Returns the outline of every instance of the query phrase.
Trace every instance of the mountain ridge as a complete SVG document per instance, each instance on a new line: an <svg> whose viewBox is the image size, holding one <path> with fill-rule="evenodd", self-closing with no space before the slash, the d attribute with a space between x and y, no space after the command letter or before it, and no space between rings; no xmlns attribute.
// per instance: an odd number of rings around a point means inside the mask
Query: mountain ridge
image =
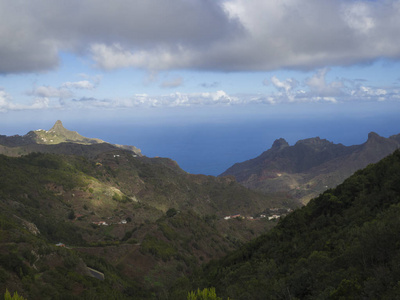
<svg viewBox="0 0 400 300"><path fill-rule="evenodd" d="M357 170L362 168L370 163L374 163L378 161L400 147L400 135L394 135L388 138L381 137L376 132L369 132L367 142L359 145L345 146L341 143L337 144L319 137L310 138L297 141L292 147L282 138L275 140L271 148L254 158L241 163L236 163L219 176L233 175L238 182L249 188L266 193L287 193L293 198L305 203L326 189L337 185Z"/></svg>
<svg viewBox="0 0 400 300"><path fill-rule="evenodd" d="M109 151L118 149L122 149L130 151L139 156L142 156L141 150L134 146L127 145L111 144L97 138L88 138L81 135L78 132L69 130L64 127L62 121L57 120L51 129L45 130L41 129L30 131L25 135L21 136L17 135L11 136L0 135L0 154L4 154L10 156L15 156L24 155L33 152L68 154L89 155L97 154L103 151ZM59 146L64 143L66 147ZM66 150L70 148L70 152Z"/></svg>

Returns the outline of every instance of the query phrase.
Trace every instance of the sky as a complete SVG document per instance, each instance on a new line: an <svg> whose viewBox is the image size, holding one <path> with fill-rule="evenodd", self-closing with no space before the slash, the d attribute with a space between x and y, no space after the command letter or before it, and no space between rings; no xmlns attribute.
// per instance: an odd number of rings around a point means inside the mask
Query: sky
<svg viewBox="0 0 400 300"><path fill-rule="evenodd" d="M292 145L299 139L316 136L349 145L365 142L369 130L386 137L400 132L400 46L400 0L306 0L116 0L112 2L101 0L0 0L0 135L24 134L33 129L49 129L58 118L70 129L90 137L97 137L113 143L136 145L145 155L172 157L188 172L217 175L234 163L255 157L270 147L275 139L283 137Z"/></svg>

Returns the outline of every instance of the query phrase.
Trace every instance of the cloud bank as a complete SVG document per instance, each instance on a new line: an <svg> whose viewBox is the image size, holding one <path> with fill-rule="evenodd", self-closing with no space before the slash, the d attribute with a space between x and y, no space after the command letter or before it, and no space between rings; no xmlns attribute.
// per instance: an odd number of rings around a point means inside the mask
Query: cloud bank
<svg viewBox="0 0 400 300"><path fill-rule="evenodd" d="M0 89L0 112L33 109L78 109L87 110L99 108L108 109L185 107L214 106L222 107L227 106L254 105L273 105L285 103L335 103L396 101L400 101L400 88L396 85L389 87L374 87L361 80L338 79L327 81L328 68L318 70L301 82L293 78L279 78L275 75L263 81L270 83L274 90L263 94L230 94L222 90L217 90L213 92L188 93L174 92L160 95L134 94L130 97L100 98L93 96L79 96L75 94L74 90L83 88L91 90L94 86L90 81L67 82L58 87L46 86L39 86L27 94L33 98L32 103L28 105L15 103L12 98L4 89ZM166 85L180 84L180 80L174 79Z"/></svg>
<svg viewBox="0 0 400 300"><path fill-rule="evenodd" d="M0 0L0 74L46 71L58 67L60 51L72 52L92 60L97 67L109 70L129 67L153 70L186 69L229 71L273 70L282 68L301 69L311 69L334 65L347 65L368 62L383 57L399 60L400 54L400 0L371 1L327 0L190 0L145 0L116 0L112 2L101 0L77 0L61 1L45 0L17 1Z"/></svg>
<svg viewBox="0 0 400 300"><path fill-rule="evenodd" d="M15 103L10 95L2 89L0 87L0 112L14 111L29 110L40 110L50 108L50 102L48 98L46 97L39 97L35 99L33 103L29 104L27 104Z"/></svg>

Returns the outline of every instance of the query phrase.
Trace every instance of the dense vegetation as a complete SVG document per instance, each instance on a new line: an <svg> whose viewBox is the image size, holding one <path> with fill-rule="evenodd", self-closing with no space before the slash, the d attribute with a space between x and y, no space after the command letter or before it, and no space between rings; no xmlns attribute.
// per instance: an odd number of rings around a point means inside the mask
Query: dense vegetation
<svg viewBox="0 0 400 300"><path fill-rule="evenodd" d="M224 221L223 216L238 214L255 216L282 203L282 199L272 199L241 186L231 177L217 177L187 174L171 159L143 157L128 149L122 150L102 144L86 145L68 144L40 145L45 153L32 153L17 158L0 155L0 293L31 299L317 299L394 299L400 297L400 243L396 240L400 233L400 151L376 164L358 172L335 189L329 190L279 222L277 227L265 235L258 235L272 227L275 221L234 218ZM10 149L17 151L11 142Z"/></svg>
<svg viewBox="0 0 400 300"><path fill-rule="evenodd" d="M20 159L0 156L0 291L15 291L29 299L74 299L78 296L88 299L96 298L109 299L128 299L133 294L143 297L147 295L134 281L123 277L112 265L105 260L96 256L79 253L64 247L56 247L55 243L61 240L68 245L78 246L88 244L83 238L84 229L74 224L67 216L72 207L62 195L61 191L68 193L72 191L87 188L89 176L81 170L90 170L91 163L79 157L71 157L67 159L56 155L33 153ZM100 281L90 276L87 266L95 268L105 274L108 280ZM60 186L59 190L53 190L53 186Z"/></svg>
<svg viewBox="0 0 400 300"><path fill-rule="evenodd" d="M192 286L187 279L180 279L191 290L215 285L218 295L238 299L400 299L400 224L400 150L378 163L356 173L336 188L327 191L313 200L306 206L294 212L279 222L278 226L266 234L249 243L244 247L221 260L211 262L195 280Z"/></svg>
<svg viewBox="0 0 400 300"><path fill-rule="evenodd" d="M222 217L231 210L249 212L272 205L265 196L247 190L230 179L187 174L169 159L138 157L125 149L98 154L94 159L71 155L33 153L19 157L0 156L0 292L11 291L30 299L73 299L77 297L103 299L165 299L176 278L188 276L202 264L213 258L221 257L272 226L273 222L262 220L255 222L240 220L225 221ZM88 267L103 273L106 280L102 281L91 276ZM67 247L56 247L59 242ZM108 225L98 226L99 221Z"/></svg>

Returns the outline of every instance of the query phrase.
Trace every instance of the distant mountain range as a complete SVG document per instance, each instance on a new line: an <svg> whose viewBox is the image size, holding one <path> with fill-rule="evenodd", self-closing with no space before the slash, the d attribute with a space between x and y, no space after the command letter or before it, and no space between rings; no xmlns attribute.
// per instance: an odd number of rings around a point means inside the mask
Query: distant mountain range
<svg viewBox="0 0 400 300"><path fill-rule="evenodd" d="M298 141L295 145L291 146L282 138L275 141L270 149L264 152L260 156L232 166L219 176L233 175L239 183L251 189L257 190L267 194L285 194L289 197L296 199L305 204L312 198L317 196L326 189L334 187L358 170L385 157L400 147L400 134L385 138L371 131L366 142L360 145L346 146L342 144L335 144L325 139L311 138Z"/></svg>
<svg viewBox="0 0 400 300"><path fill-rule="evenodd" d="M134 152L135 154L142 157L141 150L133 146L111 144L96 138L88 138L81 135L75 131L71 131L65 128L59 119L50 130L46 130L40 129L28 132L26 135L22 136L17 135L11 136L0 135L0 154L4 154L10 156L18 156L34 152L48 153L65 154L72 154L92 157L100 153L120 149L128 150Z"/></svg>

